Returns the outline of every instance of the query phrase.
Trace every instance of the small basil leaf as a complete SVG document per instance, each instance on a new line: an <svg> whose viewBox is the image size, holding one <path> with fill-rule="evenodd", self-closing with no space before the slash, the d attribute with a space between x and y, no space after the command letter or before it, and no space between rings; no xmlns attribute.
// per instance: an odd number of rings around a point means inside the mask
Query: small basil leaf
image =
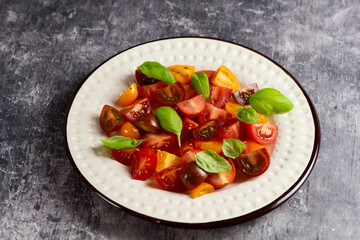
<svg viewBox="0 0 360 240"><path fill-rule="evenodd" d="M282 114L280 113L285 113L291 111L294 107L294 106L290 100L277 90L272 88L265 88L256 92L250 96L249 101L251 107L255 109L258 113L268 115L273 113Z"/></svg>
<svg viewBox="0 0 360 240"><path fill-rule="evenodd" d="M195 155L196 160L196 164L205 171L211 173L218 173L226 171L231 171L232 167L228 161L222 157L212 150L205 150L200 152Z"/></svg>
<svg viewBox="0 0 360 240"><path fill-rule="evenodd" d="M197 74L192 74L191 80L191 84L192 86L198 94L203 94L205 98L205 101L208 101L210 94L209 80L207 76L204 72L200 72L196 75Z"/></svg>
<svg viewBox="0 0 360 240"><path fill-rule="evenodd" d="M181 145L180 137L183 125L182 126L182 121L180 117L174 109L170 107L158 107L160 108L156 109L155 114L159 122L161 127L167 131L171 132L177 135L178 137L178 141L180 147Z"/></svg>
<svg viewBox="0 0 360 240"><path fill-rule="evenodd" d="M225 156L229 157L234 159L239 156L240 153L244 151L246 147L244 143L238 139L224 139L223 142L222 149Z"/></svg>
<svg viewBox="0 0 360 240"><path fill-rule="evenodd" d="M237 114L238 115L236 115L239 120L244 122L247 123L258 123L258 116L256 111L252 108L241 108Z"/></svg>
<svg viewBox="0 0 360 240"><path fill-rule="evenodd" d="M175 78L173 76L169 70L164 66L157 62L146 61L137 68L138 69L144 74L149 77L152 78L154 78L165 82L170 85L171 84L176 82Z"/></svg>
<svg viewBox="0 0 360 240"><path fill-rule="evenodd" d="M121 136L114 136L104 140L103 139L99 139L103 142L103 144L110 148L115 149L124 149L137 147L143 142L147 140L137 140L132 138Z"/></svg>

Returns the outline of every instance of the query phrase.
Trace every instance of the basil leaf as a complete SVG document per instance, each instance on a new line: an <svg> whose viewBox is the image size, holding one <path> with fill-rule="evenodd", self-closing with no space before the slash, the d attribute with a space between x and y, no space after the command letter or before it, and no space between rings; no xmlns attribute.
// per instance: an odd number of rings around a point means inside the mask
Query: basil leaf
<svg viewBox="0 0 360 240"><path fill-rule="evenodd" d="M204 94L205 100L206 101L208 101L210 94L209 80L207 76L204 72L200 72L196 75L197 74L192 74L191 80L191 84L192 86L198 94Z"/></svg>
<svg viewBox="0 0 360 240"><path fill-rule="evenodd" d="M211 173L218 173L226 171L231 171L232 167L228 161L222 157L212 150L205 150L200 152L195 155L196 160L196 164L205 171Z"/></svg>
<svg viewBox="0 0 360 240"><path fill-rule="evenodd" d="M183 125L182 126L182 121L180 117L174 109L170 107L158 107L160 108L156 109L155 114L162 128L177 135L178 137L178 141L180 147L181 145L180 137Z"/></svg>
<svg viewBox="0 0 360 240"><path fill-rule="evenodd" d="M239 156L240 153L244 151L246 147L244 143L238 139L224 139L223 142L222 148L224 155L233 159Z"/></svg>
<svg viewBox="0 0 360 240"><path fill-rule="evenodd" d="M258 116L256 111L252 108L240 108L240 110L236 115L239 120L244 122L247 123L258 123Z"/></svg>
<svg viewBox="0 0 360 240"><path fill-rule="evenodd" d="M137 140L132 138L121 136L114 136L104 140L103 139L99 139L103 142L103 144L110 148L115 149L122 149L133 148L138 146L143 142L147 140Z"/></svg>
<svg viewBox="0 0 360 240"><path fill-rule="evenodd" d="M165 82L170 85L171 84L176 82L175 78L173 76L169 70L164 66L157 62L153 62L147 61L137 67L142 73L151 78L154 78Z"/></svg>
<svg viewBox="0 0 360 240"><path fill-rule="evenodd" d="M291 111L294 107L294 106L290 100L277 90L272 88L265 88L256 92L250 96L249 101L251 107L255 109L258 113L268 115L274 113L279 113L277 114L285 113Z"/></svg>

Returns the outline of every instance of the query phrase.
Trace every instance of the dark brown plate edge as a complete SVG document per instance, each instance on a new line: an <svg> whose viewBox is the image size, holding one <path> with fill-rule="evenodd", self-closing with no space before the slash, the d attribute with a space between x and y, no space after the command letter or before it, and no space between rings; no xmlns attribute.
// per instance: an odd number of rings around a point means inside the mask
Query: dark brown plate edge
<svg viewBox="0 0 360 240"><path fill-rule="evenodd" d="M163 38L142 43L126 49L112 56L100 64L92 71L85 78L79 85L75 91L67 108L64 123L64 141L67 155L74 169L83 182L100 197L114 206L122 209L133 215L149 221L166 225L183 228L213 228L226 227L252 220L262 216L275 209L288 200L291 196L297 192L304 183L310 174L316 162L320 149L321 135L319 118L313 103L304 89L294 76L293 76L279 64L270 58L253 49L240 44L225 40L216 38L195 36L183 36L181 37L175 37ZM114 57L124 52L136 47L150 43L155 42L174 39L181 39L184 38L193 38L213 40L224 42L242 47L258 54L267 59L284 71L299 87L306 98L310 107L314 121L315 133L314 145L311 157L309 163L300 177L285 193L269 204L257 210L242 216L218 221L199 223L188 223L169 221L160 219L145 215L125 207L111 200L98 190L83 176L71 155L67 139L67 122L69 113L74 100L79 90L89 77L93 73L101 66Z"/></svg>

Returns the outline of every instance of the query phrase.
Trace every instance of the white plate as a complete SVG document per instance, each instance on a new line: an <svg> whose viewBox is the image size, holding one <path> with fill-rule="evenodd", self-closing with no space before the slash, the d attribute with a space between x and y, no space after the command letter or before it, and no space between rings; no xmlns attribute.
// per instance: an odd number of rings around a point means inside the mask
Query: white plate
<svg viewBox="0 0 360 240"><path fill-rule="evenodd" d="M139 45L117 54L94 70L78 89L69 107L66 123L65 142L69 158L75 169L85 182L98 194L107 201L132 213L153 221L172 225L190 227L216 227L239 223L263 215L287 200L293 193L297 191L309 175L316 160L320 143L320 128L315 110L308 96L299 84L287 71L270 59L253 50L240 45L220 40L204 38L185 37L159 40ZM280 91L292 101L295 107L293 111L280 115L275 115L273 119L279 128L278 142L272 155L269 169L262 175L240 183L234 183L222 189L195 199L186 194L180 194L164 191L150 185L148 181L139 181L131 180L129 168L111 159L106 153L100 139L106 138L99 126L99 114L105 104L116 106L114 101L135 80L134 69L145 61L156 61L166 66L177 64L194 65L196 70L208 69L215 70L221 65L227 66L235 75L242 86L256 82L260 88L271 87Z"/></svg>

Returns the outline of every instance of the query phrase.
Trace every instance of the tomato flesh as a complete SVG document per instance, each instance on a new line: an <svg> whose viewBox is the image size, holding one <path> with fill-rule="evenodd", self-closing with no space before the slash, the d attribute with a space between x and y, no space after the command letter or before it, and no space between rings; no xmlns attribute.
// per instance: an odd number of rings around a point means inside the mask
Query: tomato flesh
<svg viewBox="0 0 360 240"><path fill-rule="evenodd" d="M101 112L99 122L100 120L100 125L103 131L108 134L109 133L121 127L125 122L122 116L120 111L115 108L108 105L105 105L102 110Z"/></svg>
<svg viewBox="0 0 360 240"><path fill-rule="evenodd" d="M146 148L142 148L138 153L131 166L131 173L132 179L138 180L142 180L143 181L149 178L154 174L156 170L157 160L156 154L152 149Z"/></svg>
<svg viewBox="0 0 360 240"><path fill-rule="evenodd" d="M210 140L216 137L218 133L220 126L220 121L217 119L213 119L215 120L210 120L201 124L196 128L193 131L193 135L195 139L204 140Z"/></svg>
<svg viewBox="0 0 360 240"><path fill-rule="evenodd" d="M216 188L222 188L233 182L235 178L236 174L236 168L231 158L227 159L227 160L230 164L232 168L231 170L223 172L217 173L209 173L208 177L206 180L206 182L210 183L212 185Z"/></svg>
<svg viewBox="0 0 360 240"><path fill-rule="evenodd" d="M172 152L177 145L178 141L176 135L168 132L162 132L158 133L147 133L142 136L142 139L147 139L146 141L142 143L143 147L152 149L156 151L157 150Z"/></svg>
<svg viewBox="0 0 360 240"><path fill-rule="evenodd" d="M139 151L139 148L133 148L129 149L122 149L118 150L116 149L112 149L112 155L115 160L127 166L131 166L137 155Z"/></svg>
<svg viewBox="0 0 360 240"><path fill-rule="evenodd" d="M248 176L256 176L260 175L265 172L268 168L270 164L270 157L269 153L266 148L263 148L256 150L247 154L241 154L234 160L237 167L241 172Z"/></svg>
<svg viewBox="0 0 360 240"><path fill-rule="evenodd" d="M133 104L127 107L122 109L120 112L124 118L128 121L132 123L140 116L147 113L151 113L151 104L150 106L149 98L144 98L142 99L136 100Z"/></svg>
<svg viewBox="0 0 360 240"><path fill-rule="evenodd" d="M224 108L226 103L228 102L232 94L232 89L224 87L212 86L210 93L209 101L208 102L218 108Z"/></svg>
<svg viewBox="0 0 360 240"><path fill-rule="evenodd" d="M221 127L222 126L228 121L232 118L232 115L224 110L222 109L217 108L211 104L206 102L204 110L200 113L198 117L199 123L203 123L209 120L218 119L219 119L220 123Z"/></svg>
<svg viewBox="0 0 360 240"><path fill-rule="evenodd" d="M243 140L247 139L247 127L246 123L242 122L235 118L230 120L229 121L221 130L220 135L223 139L238 139Z"/></svg>
<svg viewBox="0 0 360 240"><path fill-rule="evenodd" d="M135 69L135 74L136 80L139 86L141 86L155 83L159 81L160 81L160 80L153 78L151 78L142 73L141 70L137 69L136 71Z"/></svg>
<svg viewBox="0 0 360 240"><path fill-rule="evenodd" d="M246 87L239 90L233 93L233 98L239 103L243 105L249 105L249 99L251 95L255 93L255 92L259 90L258 85L255 83L252 84L247 86Z"/></svg>
<svg viewBox="0 0 360 240"><path fill-rule="evenodd" d="M154 99L154 93L156 90L164 88L168 86L168 84L167 83L163 81L158 81L160 82L152 83L154 84L145 85L138 87L138 91L139 93L143 98L148 97L150 101L153 101Z"/></svg>
<svg viewBox="0 0 360 240"><path fill-rule="evenodd" d="M186 94L186 92L184 88L181 83L177 82L172 84L171 84L166 87L161 89L157 89L154 93L154 98L160 103L167 106L174 106L175 104L185 100Z"/></svg>
<svg viewBox="0 0 360 240"><path fill-rule="evenodd" d="M194 117L200 114L200 113L205 107L205 99L203 93L192 98L181 102L176 104L176 105L181 112L182 112L184 116L189 117Z"/></svg>
<svg viewBox="0 0 360 240"><path fill-rule="evenodd" d="M168 168L166 168L159 172L155 175L155 179L156 181L162 189L173 192L181 192L185 190L184 186L183 185L180 180L180 174L184 166L182 165L175 165L177 166L172 166Z"/></svg>
<svg viewBox="0 0 360 240"><path fill-rule="evenodd" d="M181 134L181 138L184 139L189 138L187 137L192 136L192 132L199 124L194 121L191 119L187 117L186 116L183 120L183 126Z"/></svg>
<svg viewBox="0 0 360 240"><path fill-rule="evenodd" d="M276 141L278 134L278 127L277 125L267 124L248 124L247 127L250 138L262 145L268 145L276 142Z"/></svg>
<svg viewBox="0 0 360 240"><path fill-rule="evenodd" d="M204 151L201 149L193 149L191 150L190 150L186 152L182 155L180 159L180 163L185 165L191 162L197 161L196 160L196 159L195 155L199 152Z"/></svg>
<svg viewBox="0 0 360 240"><path fill-rule="evenodd" d="M198 71L193 74L198 74L200 72L204 72L207 76L209 80L211 79L215 72L216 71L210 70L200 70L202 71Z"/></svg>

